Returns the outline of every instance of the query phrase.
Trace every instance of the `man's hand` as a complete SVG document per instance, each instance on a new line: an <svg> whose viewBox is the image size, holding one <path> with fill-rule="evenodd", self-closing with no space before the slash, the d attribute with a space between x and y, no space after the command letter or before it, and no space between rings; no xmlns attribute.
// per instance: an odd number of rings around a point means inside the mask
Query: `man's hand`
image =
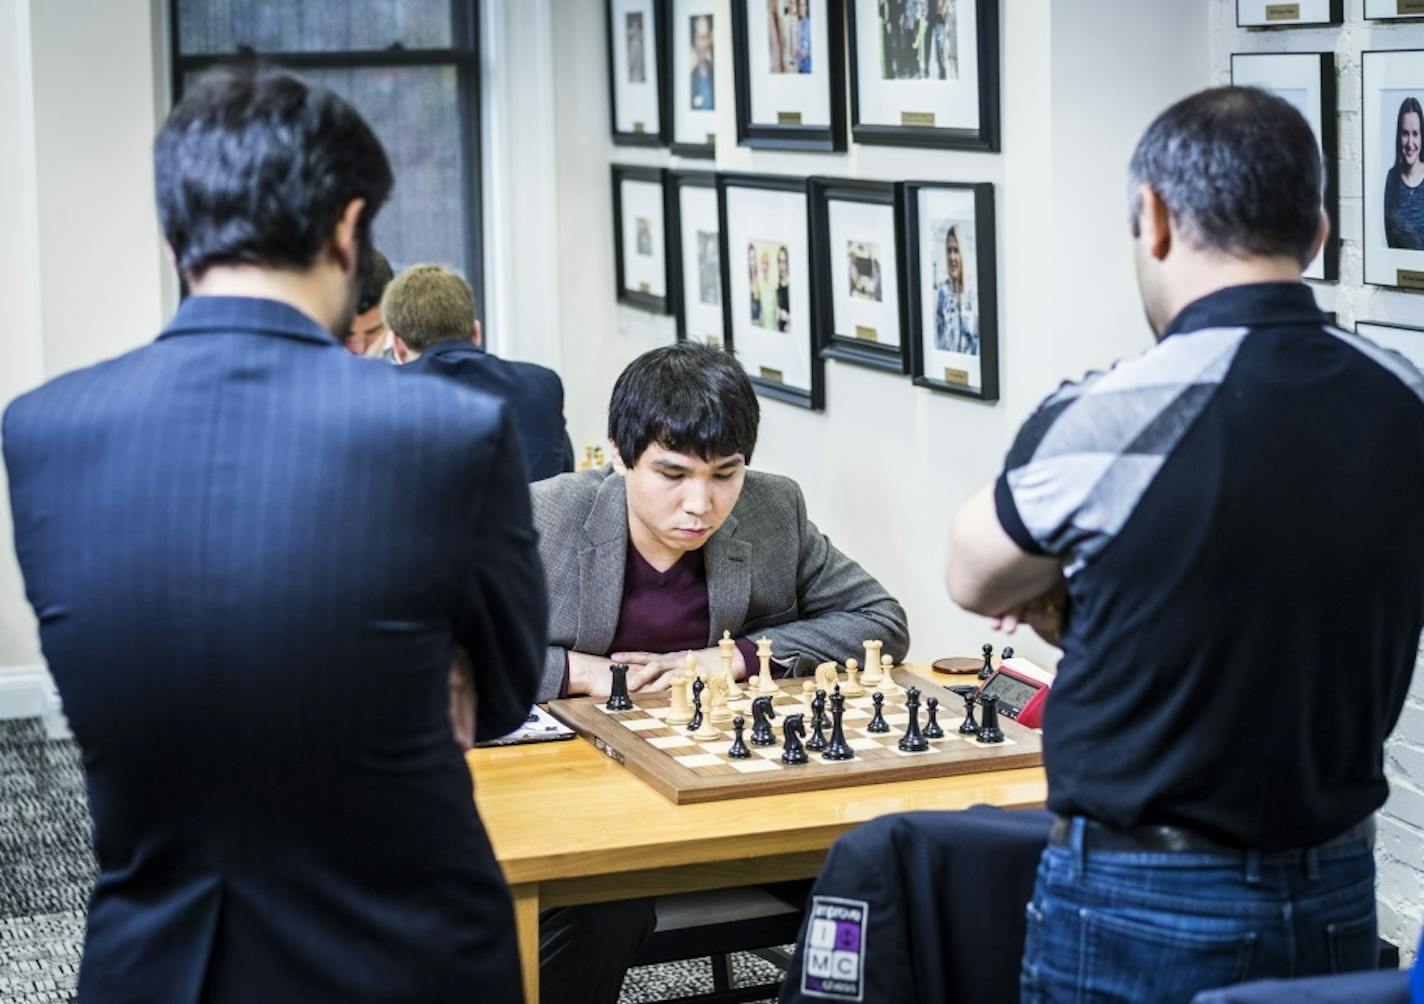
<svg viewBox="0 0 1424 1004"><path fill-rule="evenodd" d="M448 714L453 738L460 749L466 751L472 748L474 740L476 695L473 683L472 665L466 652L461 646L455 646L448 676L449 702Z"/></svg>
<svg viewBox="0 0 1424 1004"><path fill-rule="evenodd" d="M1051 645L1058 646L1061 638L1068 602L1066 581L1060 578L1059 582L1048 591L1011 610L1002 613L992 619L993 629L1012 635L1020 624L1026 625Z"/></svg>
<svg viewBox="0 0 1424 1004"><path fill-rule="evenodd" d="M609 695L611 686L611 676L609 668L614 660L575 651L570 649L567 653L569 668L568 696L587 695L605 697Z"/></svg>
<svg viewBox="0 0 1424 1004"><path fill-rule="evenodd" d="M615 653L610 657L612 661L629 664L629 692L656 692L669 688L672 674L685 668L688 650L669 653L628 652ZM696 659L700 669L707 671L709 675L721 672L721 654L719 648L714 647L690 652ZM746 678L746 668L739 650L733 649L732 668L735 677L740 680Z"/></svg>

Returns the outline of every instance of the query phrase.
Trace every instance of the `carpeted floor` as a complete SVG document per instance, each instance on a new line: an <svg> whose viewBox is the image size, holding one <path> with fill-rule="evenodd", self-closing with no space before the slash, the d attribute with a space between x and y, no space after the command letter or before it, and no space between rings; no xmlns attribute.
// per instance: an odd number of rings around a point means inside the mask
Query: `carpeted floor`
<svg viewBox="0 0 1424 1004"><path fill-rule="evenodd" d="M82 766L73 740L49 741L38 719L0 721L0 1001L9 1004L48 1004L73 1001L84 934L85 907L95 873ZM620 1004L637 1004L708 992L712 989L711 964L706 958L684 962L633 969L625 980ZM780 974L774 966L749 953L732 958L736 986L771 982Z"/></svg>

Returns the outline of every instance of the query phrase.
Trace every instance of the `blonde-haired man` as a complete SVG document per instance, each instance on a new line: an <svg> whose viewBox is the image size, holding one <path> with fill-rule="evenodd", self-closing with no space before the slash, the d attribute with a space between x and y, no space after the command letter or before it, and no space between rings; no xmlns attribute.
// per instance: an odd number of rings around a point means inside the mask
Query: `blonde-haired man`
<svg viewBox="0 0 1424 1004"><path fill-rule="evenodd" d="M483 350L481 326L476 317L472 290L462 277L439 265L425 264L409 267L388 285L381 304L384 320L392 335L396 360L409 371L431 373L455 379L480 392L494 395L508 402L524 447L528 478L532 482L573 470L573 454L563 415L563 386L556 372L536 364L503 360Z"/></svg>

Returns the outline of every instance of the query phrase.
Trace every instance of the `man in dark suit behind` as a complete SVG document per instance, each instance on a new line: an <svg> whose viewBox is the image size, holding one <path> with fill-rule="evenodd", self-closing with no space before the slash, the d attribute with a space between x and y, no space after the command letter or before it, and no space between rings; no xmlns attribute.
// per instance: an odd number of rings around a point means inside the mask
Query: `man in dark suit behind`
<svg viewBox="0 0 1424 1004"><path fill-rule="evenodd" d="M563 413L563 386L556 372L532 363L503 360L484 351L471 288L460 276L439 266L427 264L410 267L390 282L382 300L382 316L393 337L396 360L408 371L451 377L477 390L495 395L508 402L521 438L530 481L537 481L573 470L573 454Z"/></svg>
<svg viewBox="0 0 1424 1004"><path fill-rule="evenodd" d="M18 555L51 668L85 758L100 874L91 900L79 991L81 1001L369 1001L520 1000L512 905L473 804L470 773L452 733L449 675L455 645L476 654L477 734L494 737L521 724L534 694L544 653L545 596L517 436L503 404L448 382L413 378L350 356L332 333L350 330L357 263L392 180L385 154L367 124L341 99L286 75L248 73L206 79L188 91L155 140L156 191L164 233L192 294L154 344L48 383L10 406L3 425ZM345 514L355 506L418 514L375 535L356 531Z"/></svg>

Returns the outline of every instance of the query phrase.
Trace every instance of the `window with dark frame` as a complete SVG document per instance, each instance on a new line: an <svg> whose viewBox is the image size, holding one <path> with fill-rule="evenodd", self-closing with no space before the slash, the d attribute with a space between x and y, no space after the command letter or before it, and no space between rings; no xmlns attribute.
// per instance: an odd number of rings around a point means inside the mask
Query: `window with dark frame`
<svg viewBox="0 0 1424 1004"><path fill-rule="evenodd" d="M385 147L396 178L392 196L375 221L374 242L397 270L419 262L434 262L453 268L472 284L480 317L484 315L483 285L478 24L479 0L210 0L169 0L175 102L188 81L215 67L255 63L287 69L344 97L367 119Z"/></svg>

